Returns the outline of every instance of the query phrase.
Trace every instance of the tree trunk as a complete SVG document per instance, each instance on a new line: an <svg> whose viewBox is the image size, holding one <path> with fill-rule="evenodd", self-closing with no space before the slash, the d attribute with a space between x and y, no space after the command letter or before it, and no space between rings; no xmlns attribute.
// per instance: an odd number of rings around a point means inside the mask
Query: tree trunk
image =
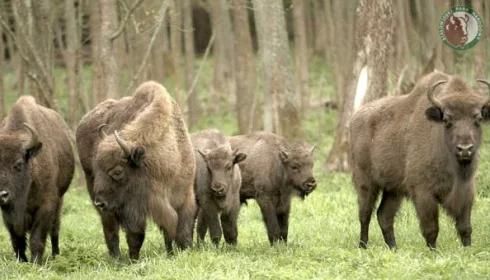
<svg viewBox="0 0 490 280"><path fill-rule="evenodd" d="M259 125L255 122L256 118L255 113L252 109L254 100L256 80L255 61L249 23L248 14L247 0L232 0L232 11L235 40L235 57L236 99L236 109L239 133L244 134L252 131Z"/></svg>
<svg viewBox="0 0 490 280"><path fill-rule="evenodd" d="M386 95L386 81L387 77L386 68L387 59L392 45L393 24L393 15L392 2L388 0L371 1L367 0L360 0L356 11L357 15L356 32L356 44L355 51L356 55L350 76L349 82L338 122L333 145L327 158L326 167L327 170L348 171L348 131L349 121L356 107L365 102L373 100ZM363 87L362 79L367 83Z"/></svg>
<svg viewBox="0 0 490 280"><path fill-rule="evenodd" d="M185 75L184 70L185 64L182 52L182 5L180 0L172 0L170 8L170 34L171 48L173 63L174 72L175 90L176 99L179 104L182 104L183 100L183 94L185 87Z"/></svg>
<svg viewBox="0 0 490 280"><path fill-rule="evenodd" d="M213 45L214 70L213 79L214 98L213 103L214 107L227 97L234 96L235 87L234 84L234 67L233 63L234 55L233 42L234 42L230 16L227 0L214 0L209 2L212 27L216 39ZM214 111L218 110L218 108L210 108Z"/></svg>
<svg viewBox="0 0 490 280"><path fill-rule="evenodd" d="M2 27L0 25L0 117L2 120L5 114L5 100L4 102L5 91L4 76L6 72L5 70L6 66L5 59L5 47L3 37Z"/></svg>
<svg viewBox="0 0 490 280"><path fill-rule="evenodd" d="M65 52L68 83L69 100L68 107L68 123L73 129L77 123L79 110L81 106L77 105L81 94L80 91L80 46L81 48L80 40L80 36L78 32L77 19L78 19L74 0L65 0L65 26L66 50Z"/></svg>
<svg viewBox="0 0 490 280"><path fill-rule="evenodd" d="M309 104L309 89L308 84L309 80L308 73L308 50L306 37L305 14L305 1L301 0L293 0L293 16L295 57L296 91L300 96L301 104L301 112L303 113L305 109Z"/></svg>
<svg viewBox="0 0 490 280"><path fill-rule="evenodd" d="M118 25L117 0L106 0L102 1L99 1L100 24L98 33L99 37L97 41L97 58L98 63L95 65L101 68L96 71L100 76L99 85L95 92L96 96L97 102L101 102L106 98L116 98L120 96L119 83L120 73L117 58L117 52L111 37L117 29Z"/></svg>
<svg viewBox="0 0 490 280"><path fill-rule="evenodd" d="M284 135L289 138L297 138L301 136L300 120L299 115L299 104L295 90L295 82L293 75L291 56L289 48L286 27L284 8L281 0L254 0L254 10L258 36L261 66L261 76L263 77L264 107L264 130L269 131Z"/></svg>
<svg viewBox="0 0 490 280"><path fill-rule="evenodd" d="M200 118L201 113L201 109L199 99L196 88L191 89L193 81L195 77L195 60L194 37L194 33L192 15L192 4L191 0L184 0L182 8L183 13L184 25L184 40L185 62L186 93L188 109L188 124L189 128L193 128L196 124Z"/></svg>

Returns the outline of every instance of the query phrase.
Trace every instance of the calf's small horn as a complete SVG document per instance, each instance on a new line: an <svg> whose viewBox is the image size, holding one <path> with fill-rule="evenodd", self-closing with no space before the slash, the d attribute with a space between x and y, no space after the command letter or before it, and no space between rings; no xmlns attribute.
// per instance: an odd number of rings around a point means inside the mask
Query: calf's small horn
<svg viewBox="0 0 490 280"><path fill-rule="evenodd" d="M39 141L37 133L35 129L28 124L24 122L23 125L26 129L30 133L31 137L30 141L27 143L25 148L28 149L34 147L39 144Z"/></svg>
<svg viewBox="0 0 490 280"><path fill-rule="evenodd" d="M438 108L442 108L442 103L438 100L434 94L435 89L440 85L446 83L446 81L442 80L443 81L439 81L432 85L430 89L428 90L427 95L427 96L429 100L434 106Z"/></svg>
<svg viewBox="0 0 490 280"><path fill-rule="evenodd" d="M121 138L117 130L113 132L114 133L116 141L119 145L123 151L126 156L130 156L131 154L131 149L130 149L128 144Z"/></svg>

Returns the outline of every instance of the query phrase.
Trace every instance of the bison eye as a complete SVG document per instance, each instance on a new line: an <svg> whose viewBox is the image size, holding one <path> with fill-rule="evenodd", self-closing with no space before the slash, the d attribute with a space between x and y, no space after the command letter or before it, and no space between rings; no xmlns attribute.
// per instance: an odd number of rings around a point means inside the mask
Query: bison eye
<svg viewBox="0 0 490 280"><path fill-rule="evenodd" d="M14 170L20 172L22 170L24 163L22 160L20 160L16 162L13 167Z"/></svg>
<svg viewBox="0 0 490 280"><path fill-rule="evenodd" d="M299 171L300 167L299 169L299 166L293 166L291 167L293 171Z"/></svg>
<svg viewBox="0 0 490 280"><path fill-rule="evenodd" d="M124 175L124 171L122 167L118 166L108 172L109 176L115 180L118 181L122 179L123 179Z"/></svg>

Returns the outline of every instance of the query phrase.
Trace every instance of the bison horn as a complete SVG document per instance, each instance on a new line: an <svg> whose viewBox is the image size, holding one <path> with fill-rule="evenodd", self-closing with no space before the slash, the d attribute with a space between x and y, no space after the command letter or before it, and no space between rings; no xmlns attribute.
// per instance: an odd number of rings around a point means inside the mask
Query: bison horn
<svg viewBox="0 0 490 280"><path fill-rule="evenodd" d="M447 82L442 80L435 83L429 90L427 94L429 101L436 107L440 109L442 108L442 103L435 97L434 92L437 87L442 84L446 83Z"/></svg>
<svg viewBox="0 0 490 280"><path fill-rule="evenodd" d="M100 138L103 138L107 136L107 135L104 130L108 125L104 123L105 124L102 124L97 127L97 131Z"/></svg>
<svg viewBox="0 0 490 280"><path fill-rule="evenodd" d="M37 146L40 143L38 137L36 130L28 124L24 122L23 125L29 132L31 135L30 141L25 145L26 150L30 149Z"/></svg>
<svg viewBox="0 0 490 280"><path fill-rule="evenodd" d="M131 154L131 150L129 146L120 136L118 132L119 131L114 131L114 133L116 141L119 145L123 151L126 156L130 156Z"/></svg>
<svg viewBox="0 0 490 280"><path fill-rule="evenodd" d="M487 81L482 79L477 79L477 81L486 85L489 89L490 91L490 82ZM487 100L488 102L488 99Z"/></svg>

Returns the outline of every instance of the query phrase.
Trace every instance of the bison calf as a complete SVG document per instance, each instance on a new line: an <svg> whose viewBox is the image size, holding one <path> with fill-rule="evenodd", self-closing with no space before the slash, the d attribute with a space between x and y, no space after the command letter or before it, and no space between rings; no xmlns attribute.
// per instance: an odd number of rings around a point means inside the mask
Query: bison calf
<svg viewBox="0 0 490 280"><path fill-rule="evenodd" d="M179 107L171 98L164 87L155 82L146 82L139 86L131 97L126 97L119 100L108 100L101 103L83 117L77 130L77 145L81 162L86 178L89 194L101 217L105 239L110 255L116 257L120 255L119 244L119 230L121 226L125 231L131 259L137 259L144 240L147 217L151 217L164 234L167 251L171 253L173 240L181 248L186 248L192 245L193 227L196 207L193 186L195 163L191 142Z"/></svg>
<svg viewBox="0 0 490 280"><path fill-rule="evenodd" d="M241 175L238 163L245 159L246 155L235 150L233 152L227 139L217 130L207 130L191 135L195 151L196 167L196 174L194 186L198 205L197 229L199 241L204 240L208 227L212 242L218 246L221 238L222 230L226 243L234 245L237 241L237 222L240 205L240 199L239 194L241 182Z"/></svg>
<svg viewBox="0 0 490 280"><path fill-rule="evenodd" d="M316 187L316 182L312 174L313 164L313 152L314 148L304 143L289 145L285 139L272 133L258 132L247 135L234 136L229 138L233 149L237 149L247 155L247 159L239 164L242 177L242 185L240 191L240 199L243 203L247 199L254 198L257 202L262 213L271 245L280 240L287 241L290 209L292 195L296 193L303 198L312 192Z"/></svg>
<svg viewBox="0 0 490 280"><path fill-rule="evenodd" d="M438 234L438 204L440 204L455 221L457 230L463 245L467 246L471 244L471 213L474 197L474 174L478 164L478 152L482 136L481 121L490 118L488 99L472 90L461 78L438 72L434 72L422 78L408 95L384 98L365 105L352 117L350 128L350 160L353 171L353 181L357 191L359 208L360 232L360 247L366 247L368 240L368 230L372 212L378 195L382 192L382 199L377 211L377 217L386 244L391 248L395 248L394 219L404 196L408 195L413 202L420 222L420 226L427 245L431 248L435 248Z"/></svg>
<svg viewBox="0 0 490 280"><path fill-rule="evenodd" d="M47 236L50 233L53 257L59 253L60 210L62 205L62 198L69 186L73 176L74 166L74 158L67 131L67 126L59 115L54 111L37 104L33 97L24 96L17 101L1 125L0 131L0 202L4 222L10 235L13 248L18 259L22 261L28 261L25 254L26 246L26 234L30 232L29 245L33 262L41 262Z"/></svg>

